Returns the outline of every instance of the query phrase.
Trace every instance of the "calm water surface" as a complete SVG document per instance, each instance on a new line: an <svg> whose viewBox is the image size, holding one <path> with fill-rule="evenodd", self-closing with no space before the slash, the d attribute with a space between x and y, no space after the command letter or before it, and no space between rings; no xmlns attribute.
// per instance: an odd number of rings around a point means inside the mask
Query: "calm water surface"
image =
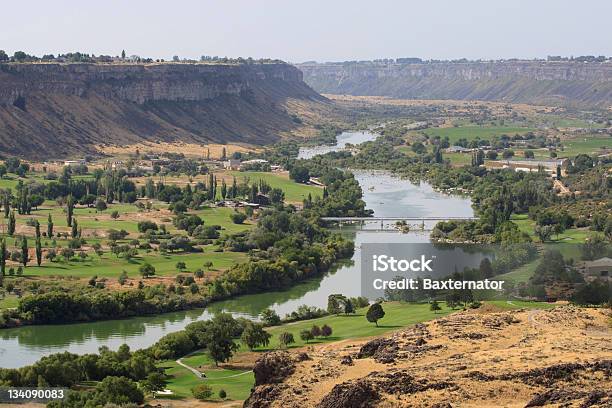
<svg viewBox="0 0 612 408"><path fill-rule="evenodd" d="M302 304L326 308L328 294L341 293L350 296L360 295L359 262L361 244L375 242L428 242L428 232L417 231L401 234L389 227L389 231L374 231L377 226L367 222L362 229L346 228L341 230L355 240L356 250L352 259L337 266L323 277L302 283L286 291L244 296L211 305L207 308L146 317L78 324L46 326L28 326L15 329L0 330L0 367L19 367L33 363L45 355L65 351L82 354L97 351L100 346L107 346L114 350L124 343L128 344L133 350L150 346L165 334L181 330L191 322L208 319L216 313L223 311L255 319L263 309L272 308L282 316L295 310ZM364 192L364 200L376 216L473 216L469 198L449 196L435 191L426 182L416 185L383 172L357 171L355 175ZM338 145L302 149L299 156L307 157L333 150L341 150L346 143L356 144L376 138L373 134L366 132L349 132L338 135Z"/></svg>

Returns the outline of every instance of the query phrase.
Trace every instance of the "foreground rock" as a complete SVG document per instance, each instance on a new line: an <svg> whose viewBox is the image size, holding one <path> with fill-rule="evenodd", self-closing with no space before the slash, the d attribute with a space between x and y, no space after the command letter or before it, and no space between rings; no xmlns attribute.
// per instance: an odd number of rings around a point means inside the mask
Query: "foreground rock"
<svg viewBox="0 0 612 408"><path fill-rule="evenodd" d="M612 336L609 310L586 309L564 306L548 311L515 311L499 313L486 313L475 311L461 312L424 324L417 325L376 339L340 343L335 347L320 347L308 352L308 360L286 353L271 353L258 361L257 384L245 407L319 407L328 408L361 407L435 407L439 408L466 407L612 407Z"/></svg>

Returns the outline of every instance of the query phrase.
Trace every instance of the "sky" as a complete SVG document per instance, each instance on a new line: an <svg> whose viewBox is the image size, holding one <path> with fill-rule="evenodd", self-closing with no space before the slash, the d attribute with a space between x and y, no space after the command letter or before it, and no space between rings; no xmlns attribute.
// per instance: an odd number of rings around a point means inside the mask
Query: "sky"
<svg viewBox="0 0 612 408"><path fill-rule="evenodd" d="M201 55L282 59L289 62L362 60L379 58L418 57L426 59L453 59L544 58L549 55L577 56L582 55L612 55L612 0L300 0L114 0L94 1L72 0L4 1L0 9L0 48L11 55L18 49L37 56L77 51L96 54L119 55L124 48L128 55L169 59L175 56L198 59Z"/></svg>

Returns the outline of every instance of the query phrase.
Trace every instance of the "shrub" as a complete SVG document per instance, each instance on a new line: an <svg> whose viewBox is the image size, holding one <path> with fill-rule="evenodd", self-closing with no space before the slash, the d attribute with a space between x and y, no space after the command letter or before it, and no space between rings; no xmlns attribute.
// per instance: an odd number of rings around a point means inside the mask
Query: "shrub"
<svg viewBox="0 0 612 408"><path fill-rule="evenodd" d="M230 214L230 218L234 224L241 224L246 220L247 216L243 213L237 212L233 212L235 213Z"/></svg>
<svg viewBox="0 0 612 408"><path fill-rule="evenodd" d="M209 386L205 384L200 384L191 389L192 393L192 394L196 399L201 400L205 400L209 399L212 395L212 388Z"/></svg>

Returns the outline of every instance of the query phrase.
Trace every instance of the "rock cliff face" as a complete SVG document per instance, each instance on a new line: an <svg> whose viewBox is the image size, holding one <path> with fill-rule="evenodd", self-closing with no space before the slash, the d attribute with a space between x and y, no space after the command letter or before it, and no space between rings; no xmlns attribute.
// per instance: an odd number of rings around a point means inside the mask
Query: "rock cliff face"
<svg viewBox="0 0 612 408"><path fill-rule="evenodd" d="M294 67L286 64L220 65L192 64L108 65L96 64L0 64L0 153L23 155L27 157L58 157L73 153L90 152L94 144L129 144L145 140L149 141L230 142L264 143L276 140L279 132L291 130L295 124L284 105L290 99L320 102L325 100L302 81L302 73Z"/></svg>
<svg viewBox="0 0 612 408"><path fill-rule="evenodd" d="M365 62L348 63L302 64L297 66L304 74L305 81L316 90L323 93L385 96L414 99L468 99L569 106L593 106L606 108L612 105L612 63L509 61L508 62L426 63L409 64Z"/></svg>

